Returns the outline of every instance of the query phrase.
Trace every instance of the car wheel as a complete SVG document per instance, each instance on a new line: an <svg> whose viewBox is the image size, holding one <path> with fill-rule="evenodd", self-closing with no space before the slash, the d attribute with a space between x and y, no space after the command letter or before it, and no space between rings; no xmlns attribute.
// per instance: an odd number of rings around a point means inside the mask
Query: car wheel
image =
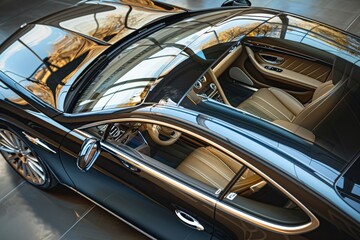
<svg viewBox="0 0 360 240"><path fill-rule="evenodd" d="M4 129L0 129L0 151L4 158L18 174L28 182L34 186L44 190L52 188L58 183L57 181L45 165L31 148L19 137L14 133L9 130Z"/></svg>

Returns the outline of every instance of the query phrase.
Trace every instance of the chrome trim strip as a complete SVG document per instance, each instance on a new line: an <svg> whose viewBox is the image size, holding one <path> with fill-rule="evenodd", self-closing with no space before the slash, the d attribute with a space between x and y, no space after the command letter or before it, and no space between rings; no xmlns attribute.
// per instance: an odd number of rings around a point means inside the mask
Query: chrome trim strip
<svg viewBox="0 0 360 240"><path fill-rule="evenodd" d="M217 208L239 218L263 228L278 233L291 235L296 234L301 234L312 230L318 226L317 224L314 228L314 224L313 221L303 225L291 227L272 223L255 217L245 212L239 210L227 205L222 202L217 203Z"/></svg>
<svg viewBox="0 0 360 240"><path fill-rule="evenodd" d="M200 199L205 202L215 207L217 200L218 199L212 198L204 194L199 192L195 189L184 184L174 179L159 172L155 169L151 167L146 165L139 161L124 153L119 151L120 150L116 148L109 145L105 143L102 143L102 146L114 152L115 152L122 158L126 161L143 171L144 171L162 181L170 184L177 188L182 190L182 191L186 192L193 197Z"/></svg>
<svg viewBox="0 0 360 240"><path fill-rule="evenodd" d="M81 127L81 129L108 123L119 122L144 122L162 125L185 133L195 137L217 148L232 157L236 159L241 163L251 169L263 178L272 184L303 210L307 214L310 219L310 223L295 227L284 226L265 221L240 211L221 202L211 198L201 193L196 190L185 185L163 174L135 159L123 153L119 152L119 150L106 144L101 145L108 147L121 156L126 157L129 162L139 168L151 174L157 178L185 191L192 196L197 197L203 200L216 204L223 210L229 213L237 216L253 224L271 231L283 234L298 234L307 232L317 228L320 224L316 216L291 194L288 192L281 186L272 179L243 159L227 149L208 139L192 132L174 125L156 120L137 118L122 118L120 119L115 119L88 124ZM81 135L89 135L80 130L73 130Z"/></svg>
<svg viewBox="0 0 360 240"><path fill-rule="evenodd" d="M124 219L119 216L110 210L98 203L97 202L86 195L75 189L65 184L63 184L63 185L80 195L96 205L97 206L101 208L128 225L138 231L151 239L157 240L156 239L156 238L152 236L136 226Z"/></svg>
<svg viewBox="0 0 360 240"><path fill-rule="evenodd" d="M101 146L107 149L108 150L116 153L118 157L124 159L124 160L142 171L144 171L158 179L164 182L166 182L181 190L186 192L193 197L200 199L205 202L209 203L210 205L215 206L218 201L217 199L213 198L210 197L204 194L199 192L193 188L190 187L174 179L159 172L155 169L151 167L146 165L139 161L135 159L131 156L108 144L103 142L101 142ZM80 130L74 130L74 132L84 136L88 136L85 132L85 134ZM145 121L141 121L139 122L143 122Z"/></svg>
<svg viewBox="0 0 360 240"><path fill-rule="evenodd" d="M31 136L24 131L22 131L23 135L31 142L36 145L37 145L54 154L56 154L56 151L55 151L48 146L39 139L37 138L35 138Z"/></svg>

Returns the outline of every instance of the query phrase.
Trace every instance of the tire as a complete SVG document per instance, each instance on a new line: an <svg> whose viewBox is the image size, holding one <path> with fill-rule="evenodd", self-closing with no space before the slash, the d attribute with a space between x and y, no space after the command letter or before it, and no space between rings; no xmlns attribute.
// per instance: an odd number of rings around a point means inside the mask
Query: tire
<svg viewBox="0 0 360 240"><path fill-rule="evenodd" d="M25 180L32 185L40 189L44 190L48 190L58 185L58 181L56 179L44 163L38 156L32 148L21 139L18 135L11 131L7 129L0 128L0 152L4 158L13 169Z"/></svg>

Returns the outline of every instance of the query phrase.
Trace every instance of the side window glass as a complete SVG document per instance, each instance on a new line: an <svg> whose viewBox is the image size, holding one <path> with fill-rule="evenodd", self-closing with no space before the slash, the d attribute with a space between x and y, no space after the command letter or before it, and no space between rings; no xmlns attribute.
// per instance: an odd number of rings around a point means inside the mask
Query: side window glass
<svg viewBox="0 0 360 240"><path fill-rule="evenodd" d="M224 198L223 202L243 212L246 212L262 220L277 224L293 226L296 225L302 225L307 223L311 220L306 213L300 208L287 196L277 188L257 174L248 168L243 168L243 173L231 188L229 192Z"/></svg>
<svg viewBox="0 0 360 240"><path fill-rule="evenodd" d="M112 126L109 132L109 135L106 141L120 149L131 152L133 156L137 156L142 161L177 179L211 194L215 195L225 188L228 184L236 175L243 166L239 162L201 140L187 133L176 131L168 127L152 124L135 122L137 123L117 123Z"/></svg>
<svg viewBox="0 0 360 240"><path fill-rule="evenodd" d="M102 124L104 125L100 125L92 127L90 127L82 130L84 131L95 137L98 137L96 138L100 139L104 136L106 129L108 125L109 124Z"/></svg>

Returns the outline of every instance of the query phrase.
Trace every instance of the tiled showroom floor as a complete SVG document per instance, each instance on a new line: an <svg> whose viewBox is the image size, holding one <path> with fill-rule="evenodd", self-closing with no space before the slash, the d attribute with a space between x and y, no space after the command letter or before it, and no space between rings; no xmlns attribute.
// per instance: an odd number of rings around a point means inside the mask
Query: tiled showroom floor
<svg viewBox="0 0 360 240"><path fill-rule="evenodd" d="M142 235L92 203L68 189L60 188L53 192L45 192L38 190L26 183L8 166L0 156L0 239L92 239L144 239ZM360 36L360 0L252 0L253 6L258 6L279 9L296 13L325 22ZM69 6L78 0L0 0L0 44L22 24ZM220 5L224 0L171 0L163 1L188 8L200 9L206 7L215 7Z"/></svg>

